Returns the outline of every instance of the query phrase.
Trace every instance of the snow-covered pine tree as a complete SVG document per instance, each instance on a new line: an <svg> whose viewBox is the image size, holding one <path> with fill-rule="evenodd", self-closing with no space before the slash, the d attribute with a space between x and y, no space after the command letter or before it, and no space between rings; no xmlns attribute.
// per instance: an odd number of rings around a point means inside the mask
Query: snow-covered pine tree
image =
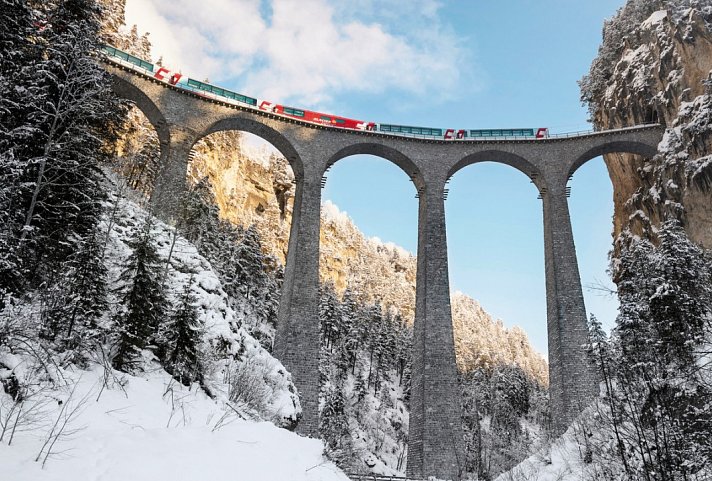
<svg viewBox="0 0 712 481"><path fill-rule="evenodd" d="M207 246L203 247L204 240L213 241L220 228L219 213L207 176L202 178L191 184L184 194L181 204L180 217L178 221L178 228L183 236L201 250L206 257L208 253L216 254Z"/></svg>
<svg viewBox="0 0 712 481"><path fill-rule="evenodd" d="M538 404L537 396L542 397L536 381L517 365L498 364L490 367L478 366L467 372L460 372L463 407L462 425L467 447L465 462L467 471L479 479L493 479L503 472L511 468L532 453L535 438L529 432L534 424L545 425L537 417L541 408Z"/></svg>
<svg viewBox="0 0 712 481"><path fill-rule="evenodd" d="M194 280L192 276L184 287L177 304L171 316L161 326L159 330L159 344L163 353L163 366L177 381L189 387L193 382L202 378L202 370L200 361L199 348L203 332L203 327L198 316L198 312L195 306L197 300L192 290Z"/></svg>
<svg viewBox="0 0 712 481"><path fill-rule="evenodd" d="M25 65L35 60L37 54L28 39L33 32L33 15L26 0L0 0L0 7L0 311L5 306L5 295L18 294L22 289L21 260L18 255L15 238L21 220L15 204L23 170L23 160L17 156L16 136L13 132L22 124L20 113L24 107L21 94L16 89L23 77L21 73Z"/></svg>
<svg viewBox="0 0 712 481"><path fill-rule="evenodd" d="M151 231L151 219L148 218L143 228L137 231L127 244L132 250L119 279L122 284L118 289L119 299L119 310L114 317L116 340L116 351L112 363L116 369L126 371L133 366L140 351L154 342L160 323L164 320L167 310L167 302L166 289L163 283L163 271Z"/></svg>
<svg viewBox="0 0 712 481"><path fill-rule="evenodd" d="M328 281L321 285L320 300L320 316L322 336L322 345L328 352L333 352L335 345L339 343L341 336L340 328L342 323L342 315L338 298L332 281Z"/></svg>
<svg viewBox="0 0 712 481"><path fill-rule="evenodd" d="M198 247L199 252L208 260L219 275L234 308L241 312L245 320L249 321L246 326L267 350L271 350L279 302L279 294L282 272L281 268L273 258L262 253L260 236L256 226L252 226L246 230L227 221L219 219L218 212L208 179L205 177L195 182L184 197L181 218L178 225L179 230Z"/></svg>
<svg viewBox="0 0 712 481"><path fill-rule="evenodd" d="M616 452L622 462L623 468L627 476L631 476L631 471L628 465L627 457L625 453L626 449L621 433L621 418L619 406L619 398L616 393L614 376L616 371L607 334L602 325L595 315L591 314L588 325L589 335L589 341L586 348L592 364L596 367L600 381L604 387L603 400L609 410L608 419L603 420L610 425L615 437Z"/></svg>
<svg viewBox="0 0 712 481"><path fill-rule="evenodd" d="M9 219L9 250L22 259L24 267L22 271L31 286L57 280L56 270L78 246L74 243L90 234L97 223L101 210L102 195L100 163L109 158L108 144L113 141L121 107L111 89L109 77L99 64L98 53L99 9L94 0L66 0L62 1L27 2L33 10L33 31L26 39L30 55L13 77L13 87L4 103L16 106L9 115L13 128L7 129L3 124L2 152L10 151L21 167L14 178L4 178L4 183L15 186L9 201L17 217Z"/></svg>
<svg viewBox="0 0 712 481"><path fill-rule="evenodd" d="M343 393L343 385L328 385L325 391L324 396L323 406L321 411L319 431L326 444L326 449L328 457L343 466L347 465L349 461L353 461L353 449L348 417L346 413L346 405Z"/></svg>
<svg viewBox="0 0 712 481"><path fill-rule="evenodd" d="M704 469L710 469L712 460L712 440L709 436L712 426L712 389L709 363L703 362L705 346L709 344L709 323L712 318L712 277L709 263L701 249L689 240L678 221L665 221L658 234L659 246L654 246L650 241L638 238L622 239L621 257L614 266L619 280L620 311L612 338L615 369L614 416L620 416L628 464L634 479L687 479Z"/></svg>
<svg viewBox="0 0 712 481"><path fill-rule="evenodd" d="M395 361L397 366L396 371L399 378L399 385L405 386L407 381L409 386L409 377L411 361L412 343L412 337L413 335L412 328L397 314L394 320L396 324L396 344ZM404 390L408 395L409 391L409 387Z"/></svg>
<svg viewBox="0 0 712 481"><path fill-rule="evenodd" d="M99 323L108 308L107 293L107 269L104 262L103 245L99 232L95 229L87 238L78 243L78 250L71 254L64 264L63 284L66 295L58 323L62 328L62 332L56 333L62 340L58 347L64 350L74 350L79 357L89 348L92 341L97 340L103 331Z"/></svg>
<svg viewBox="0 0 712 481"><path fill-rule="evenodd" d="M232 260L234 264L234 279L240 285L240 289L247 300L254 296L259 299L261 298L264 290L267 286L266 274L264 269L265 261L261 246L261 240L256 225L252 224L244 233L234 252Z"/></svg>

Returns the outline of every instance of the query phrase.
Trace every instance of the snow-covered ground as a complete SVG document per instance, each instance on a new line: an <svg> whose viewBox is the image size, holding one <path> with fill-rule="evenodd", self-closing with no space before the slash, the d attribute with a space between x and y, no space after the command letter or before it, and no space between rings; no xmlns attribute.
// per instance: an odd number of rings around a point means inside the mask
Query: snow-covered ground
<svg viewBox="0 0 712 481"><path fill-rule="evenodd" d="M583 463L581 447L574 433L575 428L570 428L562 437L554 441L552 445L547 446L525 460L511 470L498 476L494 481L581 481L590 473L591 465Z"/></svg>
<svg viewBox="0 0 712 481"><path fill-rule="evenodd" d="M18 381L24 400L16 402L0 385L0 481L204 481L208 480L271 481L348 481L345 475L323 456L324 444L319 440L304 438L277 425L293 425L301 410L289 372L246 331L243 319L234 311L216 273L191 243L173 233L173 228L155 220L151 229L165 269L169 297L175 297L190 281L204 335L201 349L204 371L203 383L210 395L196 384L189 388L178 383L160 366L152 352L144 351L140 371L131 375L112 370L99 351L89 356L82 370L61 354L48 352L31 338L20 345L10 339L12 347L0 349L0 379L9 386ZM131 251L126 241L138 230L144 228L146 213L136 202L111 194L102 228L107 232L106 259L110 289L118 285L118 275ZM39 309L35 300L4 314L25 318L32 325ZM113 311L118 299L112 294L109 300ZM111 311L101 321L109 324Z"/></svg>
<svg viewBox="0 0 712 481"><path fill-rule="evenodd" d="M63 373L70 382L67 387L48 394L51 403L41 406L32 418L35 429L16 433L11 446L7 446L7 439L0 444L0 480L7 481L150 481L164 480L187 481L226 480L253 481L347 481L346 476L322 456L323 445L321 441L304 438L270 423L241 420L236 414L225 417L225 409L196 388L189 389L181 385L160 369L137 377L116 373L125 385L102 390L104 369L95 368L88 371L75 371ZM58 439L44 467L42 463L44 455L35 461L43 446L57 418L63 422L74 409L79 409L75 416L70 417L64 432L70 435ZM9 396L3 393L3 406L8 406Z"/></svg>

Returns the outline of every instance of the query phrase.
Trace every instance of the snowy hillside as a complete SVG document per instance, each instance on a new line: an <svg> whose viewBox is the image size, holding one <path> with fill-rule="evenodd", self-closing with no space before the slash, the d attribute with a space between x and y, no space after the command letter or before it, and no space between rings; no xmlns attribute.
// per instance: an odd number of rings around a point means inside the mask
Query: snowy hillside
<svg viewBox="0 0 712 481"><path fill-rule="evenodd" d="M205 362L207 366L203 387L214 396L227 398L231 395L229 382L231 369L248 377L253 373L260 390L260 399L250 399L251 408L260 407L257 415L263 419L287 426L294 424L300 413L299 401L289 374L279 361L272 357L245 329L231 306L218 278L211 266L197 251L195 247L162 222L153 219L152 230L159 253L165 264L168 291L175 294L182 292L188 282L196 299L200 325L204 327L202 351L206 357ZM147 214L133 202L113 195L111 200L113 207L107 211L115 211L114 218L105 220L109 240L106 258L109 269L110 282L117 284L119 274L130 252L126 242L136 231L145 225Z"/></svg>
<svg viewBox="0 0 712 481"><path fill-rule="evenodd" d="M5 443L10 437L8 431L0 448L0 479L11 481L152 481L163 479L193 481L236 479L243 481L345 481L349 479L322 456L323 445L320 441L304 438L266 422L247 421L208 397L198 388L189 389L177 383L156 365L155 370L136 377L117 373L110 385L102 390L106 374L100 366L93 366L87 372L75 369L58 371L63 380L61 385L26 400L11 446ZM2 419L15 428L15 417L8 410L12 403L7 394L2 394Z"/></svg>
<svg viewBox="0 0 712 481"><path fill-rule="evenodd" d="M0 318L0 378L5 389L0 391L0 479L73 481L178 479L185 480L224 479L239 474L239 480L346 480L345 476L322 456L324 445L320 441L303 438L274 425L293 426L300 415L300 406L289 373L242 326L216 274L192 244L176 234L173 229L154 219L150 226L164 269L168 291L174 299L188 285L194 295L202 339L199 350L204 375L199 383L184 386L164 370L152 350L144 350L132 375L112 369L108 355L109 344L99 345L88 353L71 352L55 353L50 346L39 341L32 312L40 312L39 296L27 303L10 304ZM147 213L112 190L100 228L107 235L104 256L110 286L117 287L122 269L131 253L129 239L146 226ZM111 312L121 309L115 293L108 300L112 307L100 321L107 333L111 326Z"/></svg>

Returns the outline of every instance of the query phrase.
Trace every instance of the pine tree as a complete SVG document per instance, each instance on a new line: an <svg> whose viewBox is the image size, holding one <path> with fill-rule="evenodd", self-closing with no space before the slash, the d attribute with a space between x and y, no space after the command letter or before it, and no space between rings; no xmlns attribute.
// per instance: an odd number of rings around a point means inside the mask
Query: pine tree
<svg viewBox="0 0 712 481"><path fill-rule="evenodd" d="M63 339L61 349L80 349L88 347L88 343L99 338L102 333L99 322L108 308L107 293L107 271L103 257L103 248L98 232L94 231L88 237L79 244L79 250L72 254L65 264L66 273L62 284L66 293L61 322L63 332L58 333Z"/></svg>
<svg viewBox="0 0 712 481"><path fill-rule="evenodd" d="M23 96L24 66L35 62L38 54L37 50L30 41L30 37L33 33L33 13L25 0L1 0L0 5L0 243L0 311L4 306L5 295L19 294L23 287L22 263L16 248L16 235L21 225L21 212L17 207L18 192L22 183L23 161L18 152L19 148L16 130L22 126L25 113Z"/></svg>
<svg viewBox="0 0 712 481"><path fill-rule="evenodd" d="M25 35L22 66L13 73L10 88L2 94L3 114L0 143L3 185L11 186L9 195L2 195L3 208L12 215L4 225L3 241L10 254L6 259L20 259L22 279L13 282L12 290L19 291L24 288L21 284L37 285L57 281L57 271L70 254L80 247L75 243L86 238L96 225L101 212L102 189L100 163L109 158L108 144L112 142L121 111L120 104L112 91L108 74L101 68L98 58L99 9L93 0L26 2L32 7L31 22L34 29Z"/></svg>
<svg viewBox="0 0 712 481"><path fill-rule="evenodd" d="M712 404L712 388L709 384L709 368L699 361L702 354L698 351L705 341L705 326L712 317L712 278L709 264L700 248L691 243L676 220L663 223L658 236L660 243L657 247L647 240L629 238L623 245L619 262L615 265L619 283L620 311L612 341L614 364L615 388L611 397L613 418L620 417L623 442L637 463L630 466L633 476L651 479L685 479L709 466L712 453L712 442L709 437L712 421L709 408Z"/></svg>
<svg viewBox="0 0 712 481"><path fill-rule="evenodd" d="M203 330L195 305L197 300L192 290L193 280L192 276L185 286L175 309L167 322L161 326L160 343L165 354L164 367L178 381L187 386L197 380L201 379L202 375L198 348L202 338Z"/></svg>
<svg viewBox="0 0 712 481"><path fill-rule="evenodd" d="M178 228L183 236L201 250L204 238L211 234L217 229L218 219L218 212L212 192L211 192L208 178L204 177L189 187L184 194L181 205L181 214L178 223Z"/></svg>
<svg viewBox="0 0 712 481"><path fill-rule="evenodd" d="M259 297L263 292L267 285L265 269L264 270L265 260L262 250L260 237L256 225L252 224L244 233L242 238L234 252L232 260L235 268L234 273L234 279L238 284L245 298L249 300L251 296Z"/></svg>
<svg viewBox="0 0 712 481"><path fill-rule="evenodd" d="M323 347L330 352L333 352L335 345L339 343L340 337L341 312L339 303L333 283L329 281L321 286L320 299L320 316Z"/></svg>
<svg viewBox="0 0 712 481"><path fill-rule="evenodd" d="M132 250L119 279L122 283L120 290L120 311L115 315L114 320L118 337L116 354L113 360L114 367L119 370L126 370L132 367L139 352L150 345L154 340L160 324L163 320L167 310L167 303L160 259L155 247L151 229L151 219L148 218L142 230L137 230L127 244Z"/></svg>
<svg viewBox="0 0 712 481"><path fill-rule="evenodd" d="M348 462L353 455L353 450L348 417L346 413L346 405L343 393L343 386L328 386L324 395L324 399L323 406L321 411L319 431L326 444L326 448L330 459L334 460L338 464L343 465Z"/></svg>
<svg viewBox="0 0 712 481"><path fill-rule="evenodd" d="M618 405L620 401L615 391L614 386L615 381L613 377L615 372L609 341L600 321L592 314L589 321L589 342L587 346L587 352L593 365L595 365L601 380L605 387L605 391L604 400L610 410L610 421L616 440L617 453L622 462L626 475L630 476L631 472L625 452L626 448L622 438L620 426L621 418Z"/></svg>

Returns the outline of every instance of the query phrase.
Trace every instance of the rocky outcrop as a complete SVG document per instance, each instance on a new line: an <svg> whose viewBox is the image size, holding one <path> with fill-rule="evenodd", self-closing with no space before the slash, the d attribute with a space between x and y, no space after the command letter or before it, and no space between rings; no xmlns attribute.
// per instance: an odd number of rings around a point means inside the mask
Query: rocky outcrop
<svg viewBox="0 0 712 481"><path fill-rule="evenodd" d="M588 75L581 82L583 100L588 103L594 125L599 129L617 128L647 122L662 122L669 128L656 158L646 159L626 154L613 154L604 156L614 189L614 237L628 228L634 234L655 239L656 228L663 218L675 217L681 220L692 240L708 249L712 249L712 156L712 8L707 1L669 0L631 0L605 25L603 43Z"/></svg>

